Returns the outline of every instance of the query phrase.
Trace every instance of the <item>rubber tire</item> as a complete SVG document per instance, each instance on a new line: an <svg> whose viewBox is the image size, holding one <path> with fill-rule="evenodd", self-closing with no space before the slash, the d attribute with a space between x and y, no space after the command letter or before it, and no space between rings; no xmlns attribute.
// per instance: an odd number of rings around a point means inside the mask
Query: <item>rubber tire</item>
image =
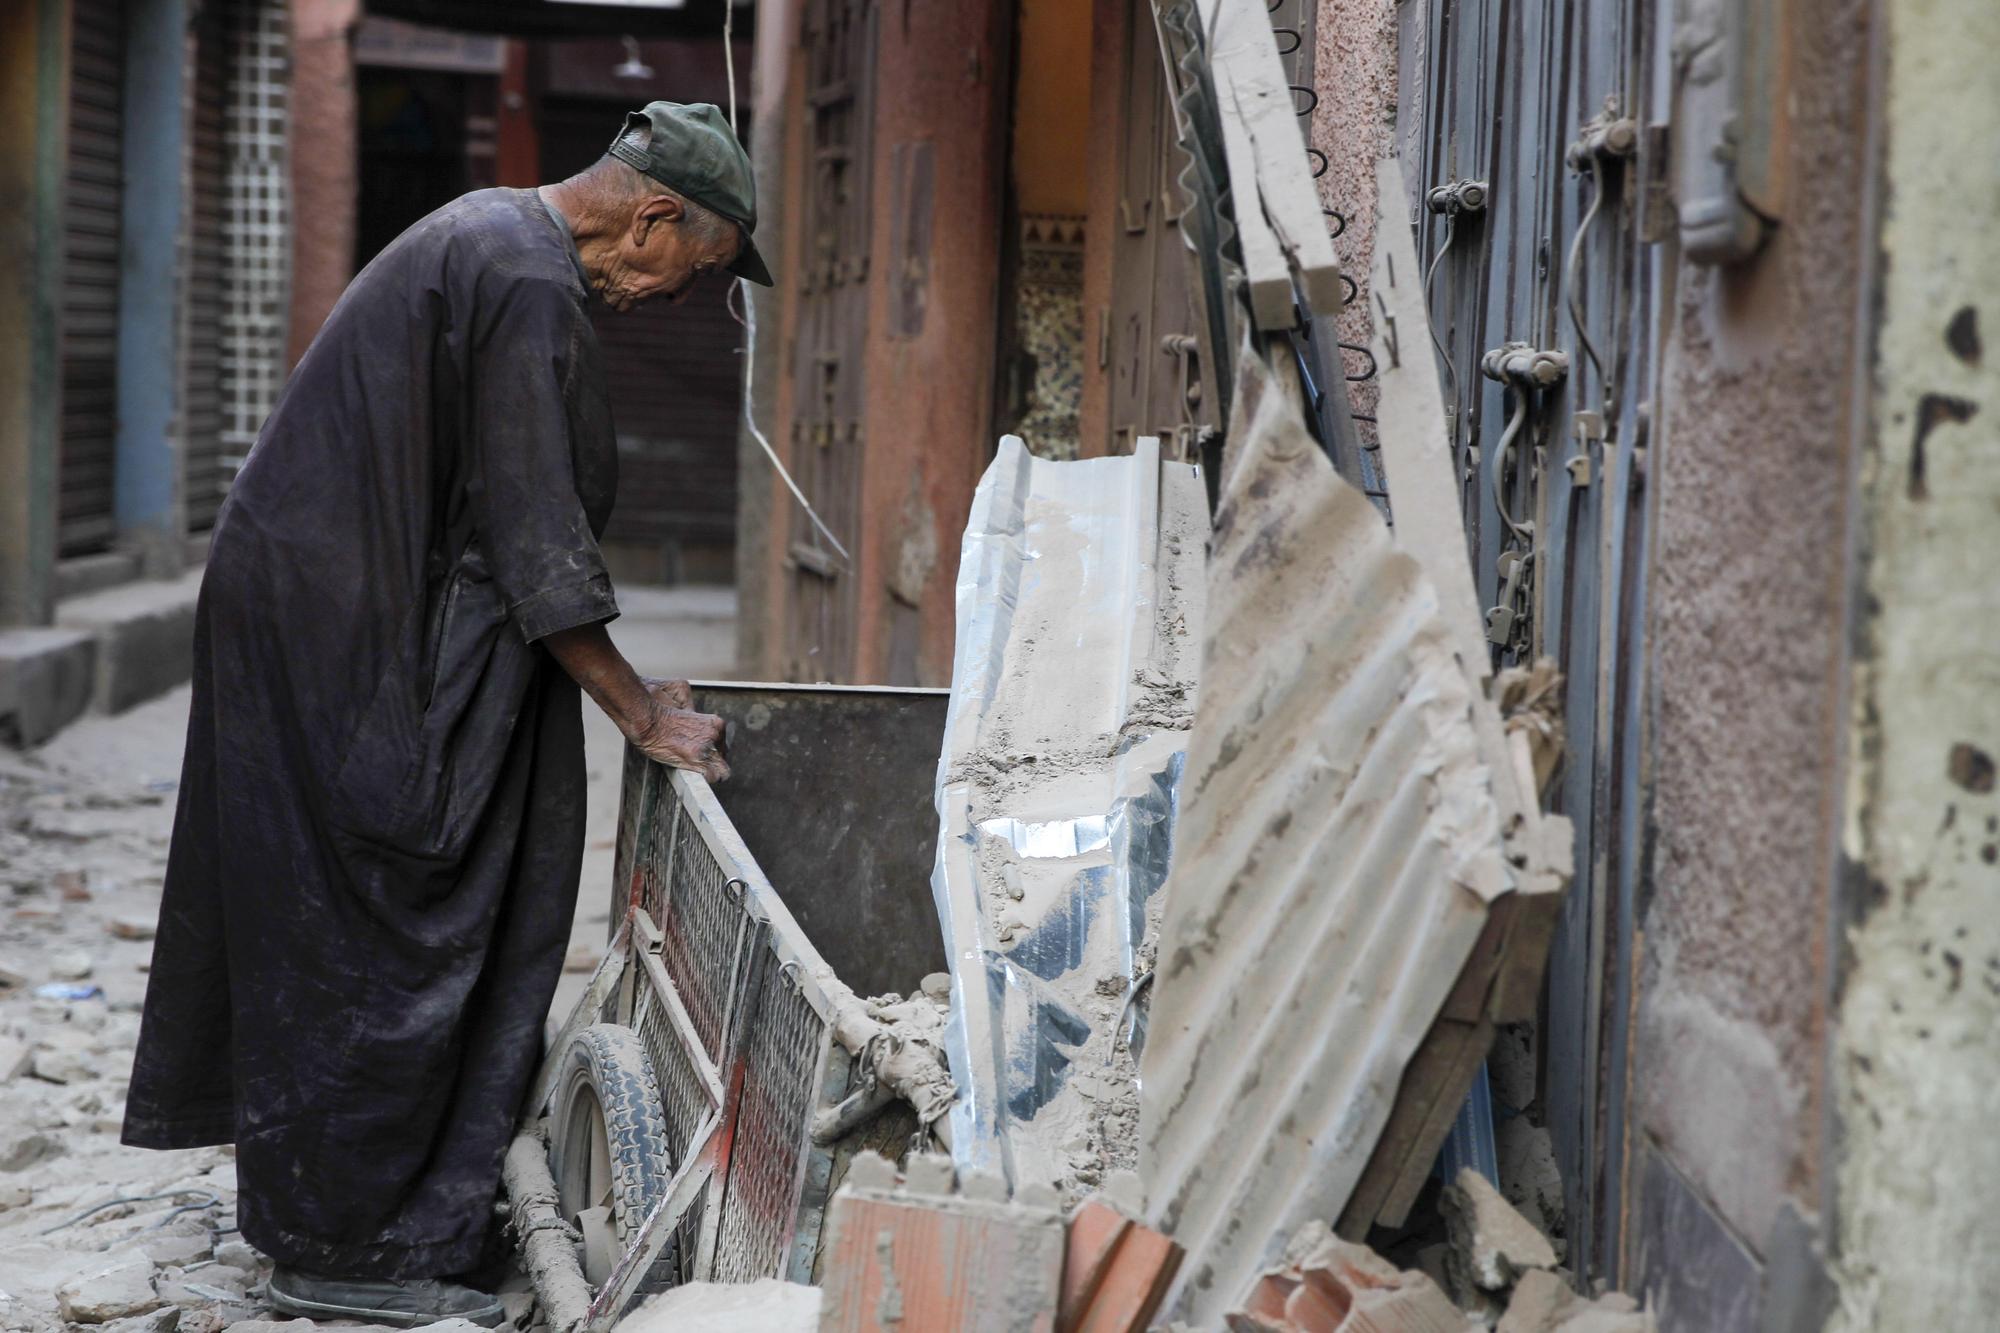
<svg viewBox="0 0 2000 1333"><path fill-rule="evenodd" d="M647 1054L635 1030L611 1024L597 1024L579 1031L566 1053L555 1099L550 1151L552 1175L560 1183L564 1177L564 1154L571 1141L571 1120L578 1108L578 1085L587 1083L603 1115L613 1183L611 1201L615 1232L621 1246L630 1246L651 1208L665 1196L671 1179L671 1154L661 1098ZM671 1273L672 1245L656 1270Z"/></svg>

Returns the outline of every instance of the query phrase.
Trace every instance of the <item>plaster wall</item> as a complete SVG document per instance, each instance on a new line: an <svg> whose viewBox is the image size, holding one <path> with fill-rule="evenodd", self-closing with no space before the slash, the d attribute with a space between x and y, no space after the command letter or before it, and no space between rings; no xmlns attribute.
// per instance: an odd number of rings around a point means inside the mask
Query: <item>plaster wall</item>
<svg viewBox="0 0 2000 1333"><path fill-rule="evenodd" d="M1654 439L1644 463L1656 495L1648 672L1654 689L1654 857L1650 903L1644 904L1633 1093L1641 1124L1741 1241L1760 1252L1786 1192L1814 1200L1819 1176L1831 820L1837 807L1841 596L1860 267L1868 31L1864 6L1852 1L1793 14L1788 35L1795 64L1788 169L1801 188L1760 253L1727 271L1681 264L1675 270Z"/></svg>
<svg viewBox="0 0 2000 1333"><path fill-rule="evenodd" d="M1849 780L1840 848L1849 864L1844 983L1832 1068L1836 1132L1837 1330L1969 1328L2000 1307L2000 1257L1994 1246L1993 1185L2000 1177L2000 918L2000 806L2000 579L2000 358L1985 346L2000 325L2000 175L1992 155L1991 128L2000 118L2000 87L1990 67L2000 44L2000 11L1987 0L1881 0L1884 43L1879 318L1867 376L1875 393L1859 470Z"/></svg>
<svg viewBox="0 0 2000 1333"><path fill-rule="evenodd" d="M361 0L293 0L291 143L293 258L288 361L296 365L352 276L358 184L357 110L352 38L361 16Z"/></svg>

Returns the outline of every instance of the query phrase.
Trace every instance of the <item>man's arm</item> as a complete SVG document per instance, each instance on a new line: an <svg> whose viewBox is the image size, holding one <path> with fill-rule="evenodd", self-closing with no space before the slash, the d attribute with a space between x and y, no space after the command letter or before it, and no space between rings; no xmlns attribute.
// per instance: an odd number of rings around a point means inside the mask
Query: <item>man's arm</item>
<svg viewBox="0 0 2000 1333"><path fill-rule="evenodd" d="M715 716L690 711L684 682L648 682L641 678L611 640L602 623L557 631L540 641L584 691L606 712L630 743L654 760L702 774L711 784L728 778L730 770L723 752L724 722Z"/></svg>

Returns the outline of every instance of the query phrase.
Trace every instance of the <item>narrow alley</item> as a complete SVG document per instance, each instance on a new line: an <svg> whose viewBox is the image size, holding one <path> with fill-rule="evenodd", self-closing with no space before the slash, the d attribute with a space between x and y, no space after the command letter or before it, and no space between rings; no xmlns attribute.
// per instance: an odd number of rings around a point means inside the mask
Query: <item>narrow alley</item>
<svg viewBox="0 0 2000 1333"><path fill-rule="evenodd" d="M0 1333L1973 1333L2000 1309L2000 558L1999 2L1954 0L0 0Z"/></svg>

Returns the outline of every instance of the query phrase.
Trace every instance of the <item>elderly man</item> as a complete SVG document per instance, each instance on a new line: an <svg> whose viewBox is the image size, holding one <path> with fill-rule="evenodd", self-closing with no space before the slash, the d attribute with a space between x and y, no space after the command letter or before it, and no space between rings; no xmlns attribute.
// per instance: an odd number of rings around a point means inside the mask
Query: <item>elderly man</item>
<svg viewBox="0 0 2000 1333"><path fill-rule="evenodd" d="M725 271L770 283L753 243L754 185L746 154L714 106L657 102L632 115L600 163L557 186L474 192L417 223L356 277L299 366L237 479L215 529L197 623L193 709L157 943L123 1134L125 1143L163 1149L236 1142L241 1234L278 1263L269 1300L285 1313L417 1325L453 1316L498 1325L499 1303L455 1281L486 1256L501 1162L534 1064L573 918L586 794L578 686L650 757L722 779L720 721L688 711L685 685L644 681L605 634L617 608L597 540L614 501L616 455L604 367L585 307L591 292L621 312L654 297L678 303L703 276Z"/></svg>

